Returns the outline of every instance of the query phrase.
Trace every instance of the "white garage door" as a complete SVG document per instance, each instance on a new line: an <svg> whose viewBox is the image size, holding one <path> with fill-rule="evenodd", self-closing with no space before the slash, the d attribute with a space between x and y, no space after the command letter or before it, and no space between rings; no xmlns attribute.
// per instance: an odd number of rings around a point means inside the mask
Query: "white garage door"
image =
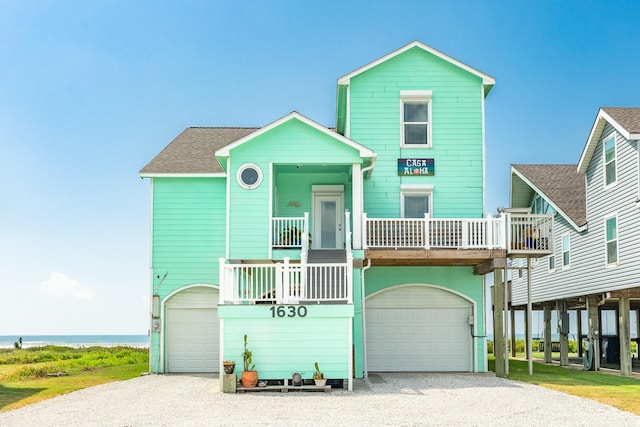
<svg viewBox="0 0 640 427"><path fill-rule="evenodd" d="M369 371L391 372L396 371L472 371L471 331L469 324L469 317L472 313L472 307L470 302L454 294L438 288L423 286L402 286L384 291L369 298L366 303L367 362Z"/></svg>
<svg viewBox="0 0 640 427"><path fill-rule="evenodd" d="M182 372L219 372L219 321L217 313L218 291L212 288L202 287L194 287L181 292L172 297L166 304L166 371L175 373Z"/></svg>

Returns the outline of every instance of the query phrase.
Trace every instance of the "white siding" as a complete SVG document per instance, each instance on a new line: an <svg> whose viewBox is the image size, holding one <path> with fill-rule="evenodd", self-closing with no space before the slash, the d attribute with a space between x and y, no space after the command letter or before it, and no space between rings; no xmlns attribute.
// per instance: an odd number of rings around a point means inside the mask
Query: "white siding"
<svg viewBox="0 0 640 427"><path fill-rule="evenodd" d="M586 174L588 230L579 234L561 215L556 215L554 225L556 256L556 272L549 272L547 258L542 259L534 268L532 274L532 302L539 302L624 289L640 286L640 234L640 210L637 206L639 172L637 145L636 141L629 141L617 133L616 143L617 155L617 184L605 189L604 179L603 138L599 141ZM619 265L615 266L606 266L606 251L604 218L615 213L618 215L618 234ZM512 282L514 305L526 304L526 272L522 279L518 279L516 273ZM571 235L571 266L567 269L562 269L561 235L567 232ZM608 124L602 134L605 139L614 129Z"/></svg>

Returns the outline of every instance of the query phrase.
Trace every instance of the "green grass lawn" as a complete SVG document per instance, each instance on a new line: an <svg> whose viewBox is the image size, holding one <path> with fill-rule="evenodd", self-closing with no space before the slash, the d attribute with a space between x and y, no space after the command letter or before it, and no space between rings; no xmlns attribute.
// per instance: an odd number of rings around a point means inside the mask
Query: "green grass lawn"
<svg viewBox="0 0 640 427"><path fill-rule="evenodd" d="M126 347L116 347L112 348L96 347L77 349L66 347L49 346L44 348L15 350L0 350L0 411L13 409L76 390L108 382L133 378L148 370L148 349L138 349ZM65 376L49 376L49 374L65 373Z"/></svg>
<svg viewBox="0 0 640 427"><path fill-rule="evenodd" d="M598 372L580 370L534 362L533 367L533 376L528 374L528 361L509 359L509 379L535 384L566 393L595 400L615 407L621 410L640 415L640 379L635 378L623 377L618 374L609 374ZM489 359L489 370L495 371L495 358L490 354Z"/></svg>

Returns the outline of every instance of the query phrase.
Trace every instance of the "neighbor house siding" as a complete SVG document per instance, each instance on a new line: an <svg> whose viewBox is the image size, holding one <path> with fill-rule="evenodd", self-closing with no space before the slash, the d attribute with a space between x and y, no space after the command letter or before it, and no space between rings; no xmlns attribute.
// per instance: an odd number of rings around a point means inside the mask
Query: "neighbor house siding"
<svg viewBox="0 0 640 427"><path fill-rule="evenodd" d="M375 170L370 180L365 181L364 211L371 217L400 217L400 184L428 184L434 186L433 199L433 217L483 217L483 176L482 95L480 78L418 48L413 48L351 79L350 94L350 138L378 152ZM400 90L432 90L431 103L432 148L400 148ZM397 158L435 158L435 176L397 176Z"/></svg>
<svg viewBox="0 0 640 427"><path fill-rule="evenodd" d="M556 271L549 273L546 262L541 262L534 268L532 276L532 301L538 302L575 296L593 294L638 286L638 271L640 271L640 258L636 255L640 250L640 211L636 206L636 188L638 180L638 159L635 143L627 140L616 132L617 165L617 184L605 188L604 177L603 142L615 129L607 124L598 143L586 173L587 208L588 230L578 233L560 214L556 215L554 225L556 256ZM618 265L606 265L606 247L604 218L617 213L618 237ZM513 279L513 304L518 305L526 304L526 273L522 279ZM571 232L571 268L562 269L561 237L564 232Z"/></svg>

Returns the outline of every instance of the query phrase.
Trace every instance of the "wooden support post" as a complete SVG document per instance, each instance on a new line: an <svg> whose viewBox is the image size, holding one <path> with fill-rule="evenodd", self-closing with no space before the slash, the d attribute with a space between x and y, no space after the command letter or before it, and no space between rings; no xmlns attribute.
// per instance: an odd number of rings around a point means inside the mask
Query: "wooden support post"
<svg viewBox="0 0 640 427"><path fill-rule="evenodd" d="M512 306L510 313L511 323L511 329L510 327L511 335L511 356L515 358L516 356L516 338L515 315L515 311Z"/></svg>
<svg viewBox="0 0 640 427"><path fill-rule="evenodd" d="M619 308L618 312L619 326L620 356L621 375L626 376L632 376L632 364L630 344L630 300L628 296L624 296L619 298Z"/></svg>
<svg viewBox="0 0 640 427"><path fill-rule="evenodd" d="M495 370L496 376L504 378L506 377L505 368L505 363L506 355L504 351L504 313L503 309L504 301L503 302L504 294L504 285L502 277L502 269L494 269L494 307L493 311L494 335Z"/></svg>
<svg viewBox="0 0 640 427"><path fill-rule="evenodd" d="M566 300L562 300L560 303L559 317L560 333L560 366L569 366L568 347L568 337L570 328L569 323L568 305Z"/></svg>
<svg viewBox="0 0 640 427"><path fill-rule="evenodd" d="M552 363L552 350L551 327L551 308L549 304L544 304L544 359L545 363Z"/></svg>
<svg viewBox="0 0 640 427"><path fill-rule="evenodd" d="M593 364L595 371L599 370L600 366L600 335L599 312L596 299L592 297L588 297L587 301L588 321L588 327L589 329L588 336L593 347L593 358L594 356Z"/></svg>

